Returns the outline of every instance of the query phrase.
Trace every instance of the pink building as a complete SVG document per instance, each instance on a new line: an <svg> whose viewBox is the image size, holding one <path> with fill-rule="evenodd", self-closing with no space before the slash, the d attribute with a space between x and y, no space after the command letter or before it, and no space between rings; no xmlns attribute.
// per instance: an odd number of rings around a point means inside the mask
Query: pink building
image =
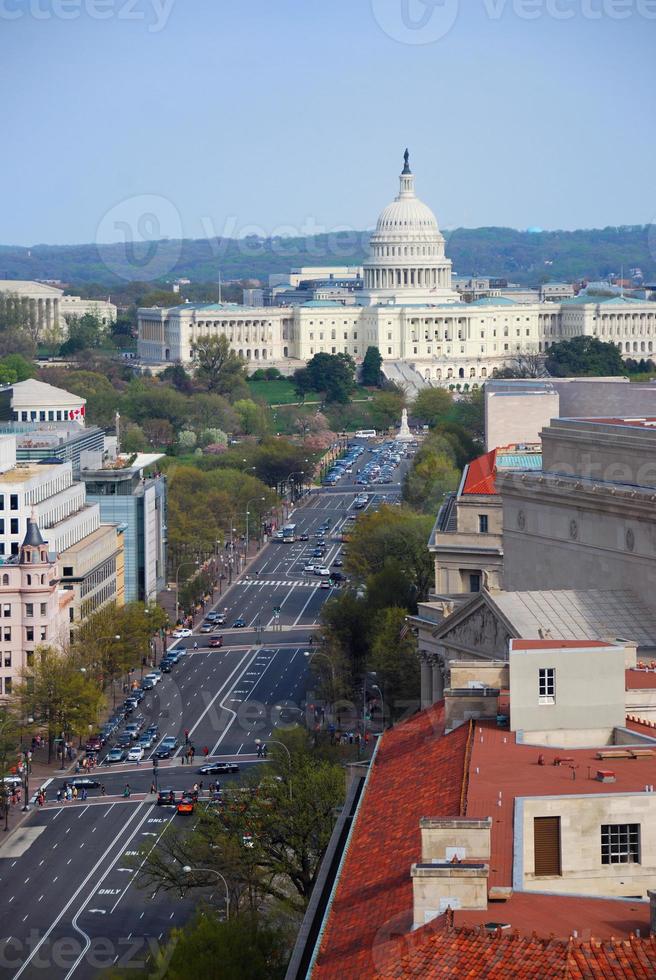
<svg viewBox="0 0 656 980"><path fill-rule="evenodd" d="M31 664L35 648L44 643L62 647L67 642L69 634L68 606L73 600L73 593L60 591L60 574L56 554L48 551L35 519L31 517L27 521L27 531L18 554L5 559L0 566L0 695L11 695L13 685L19 681L23 669Z"/></svg>

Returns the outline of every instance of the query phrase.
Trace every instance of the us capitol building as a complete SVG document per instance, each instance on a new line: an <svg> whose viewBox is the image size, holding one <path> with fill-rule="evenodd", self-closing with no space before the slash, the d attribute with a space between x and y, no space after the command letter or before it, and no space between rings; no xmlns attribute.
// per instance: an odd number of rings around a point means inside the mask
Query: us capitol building
<svg viewBox="0 0 656 980"><path fill-rule="evenodd" d="M363 267L364 283L353 306L334 301L310 301L297 306L250 307L233 304L188 304L167 308L140 308L138 315L138 354L144 364L153 366L176 362L191 364L193 344L201 337L226 335L233 349L254 368L262 366L296 367L319 352L346 352L360 363L369 346L379 347L386 375L402 380L410 374L432 383L480 383L521 353L540 353L559 340L585 334L616 343L624 356L643 357L654 353L656 341L656 303L621 296L607 297L581 296L565 301L522 303L505 297L485 298L466 304L452 285L452 264L445 254L445 243L433 211L417 197L406 149L398 196L382 210L370 240L370 253Z"/></svg>

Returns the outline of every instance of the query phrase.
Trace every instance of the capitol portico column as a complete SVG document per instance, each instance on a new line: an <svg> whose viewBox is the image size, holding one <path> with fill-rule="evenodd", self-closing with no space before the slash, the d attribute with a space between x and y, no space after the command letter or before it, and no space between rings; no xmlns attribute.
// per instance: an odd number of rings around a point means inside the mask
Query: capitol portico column
<svg viewBox="0 0 656 980"><path fill-rule="evenodd" d="M438 656L434 656L432 662L432 701L434 703L443 699L444 691L444 681L442 671L441 659Z"/></svg>
<svg viewBox="0 0 656 980"><path fill-rule="evenodd" d="M427 654L421 653L421 709L429 707L433 702L432 697L432 670Z"/></svg>

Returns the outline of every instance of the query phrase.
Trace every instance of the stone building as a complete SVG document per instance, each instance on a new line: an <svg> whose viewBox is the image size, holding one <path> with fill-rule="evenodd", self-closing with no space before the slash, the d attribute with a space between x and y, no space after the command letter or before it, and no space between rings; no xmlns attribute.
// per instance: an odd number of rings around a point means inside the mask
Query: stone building
<svg viewBox="0 0 656 980"><path fill-rule="evenodd" d="M75 316L80 317L89 313L95 316L107 327L117 319L117 307L108 300L86 299L76 296L67 296L62 288L34 281L12 280L0 280L0 306L17 311L28 326L29 332L35 340L45 341L65 338L67 329L67 317Z"/></svg>
<svg viewBox="0 0 656 980"><path fill-rule="evenodd" d="M223 335L251 367L267 363L305 362L317 353L347 353L359 364L370 346L377 346L383 358L383 370L400 363L412 369L423 382L472 388L492 376L521 353L541 353L558 340L584 334L615 342L625 356L650 356L656 343L656 303L622 297L579 297L558 301L566 289L543 293L521 293L518 300L506 295L485 295L466 303L452 283L451 261L446 254L445 240L433 211L415 195L415 180L406 156L397 197L380 212L362 271L364 286L341 301L317 299L291 306L253 308L228 304L189 304L168 308L139 309L138 318L138 353L143 364L155 366L175 362L191 364L193 343L200 337ZM334 270L318 269L323 274Z"/></svg>

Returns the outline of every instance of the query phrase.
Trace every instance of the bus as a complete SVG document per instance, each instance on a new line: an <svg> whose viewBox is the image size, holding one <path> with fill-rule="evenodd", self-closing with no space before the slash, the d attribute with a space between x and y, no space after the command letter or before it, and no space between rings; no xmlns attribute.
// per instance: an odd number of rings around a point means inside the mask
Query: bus
<svg viewBox="0 0 656 980"><path fill-rule="evenodd" d="M293 523L289 523L283 526L282 538L283 542L289 543L293 543L296 539L296 525Z"/></svg>
<svg viewBox="0 0 656 980"><path fill-rule="evenodd" d="M376 438L376 429L360 429L355 432L355 438L365 439L369 439Z"/></svg>

